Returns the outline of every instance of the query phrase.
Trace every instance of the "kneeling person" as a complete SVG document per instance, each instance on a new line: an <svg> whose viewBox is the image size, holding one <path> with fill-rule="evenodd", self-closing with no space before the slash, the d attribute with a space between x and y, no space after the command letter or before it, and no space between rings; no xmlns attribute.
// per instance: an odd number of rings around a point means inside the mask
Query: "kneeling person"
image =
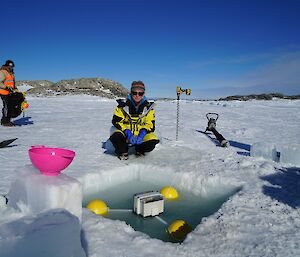
<svg viewBox="0 0 300 257"><path fill-rule="evenodd" d="M110 139L115 148L115 153L118 155L119 159L128 159L128 145L135 145L136 155L143 155L147 152L152 151L159 140L153 133L155 129L155 118L154 103L148 102L145 93L145 87L143 81L133 81L131 87L131 92L125 101L117 100L118 104L114 112L112 122L116 129L110 137Z"/></svg>

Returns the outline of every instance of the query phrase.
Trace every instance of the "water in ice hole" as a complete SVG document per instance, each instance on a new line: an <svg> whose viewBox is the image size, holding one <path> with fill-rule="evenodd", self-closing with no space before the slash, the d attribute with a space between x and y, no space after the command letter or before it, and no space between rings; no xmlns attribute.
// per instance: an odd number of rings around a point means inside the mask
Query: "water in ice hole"
<svg viewBox="0 0 300 257"><path fill-rule="evenodd" d="M110 209L108 214L104 217L111 219L124 221L137 231L140 231L152 237L168 242L180 242L172 237L167 233L167 227L176 220L182 219L186 221L193 229L200 223L202 218L210 215L217 211L225 201L240 189L232 187L221 194L219 190L216 194L211 193L210 195L205 197L196 195L191 192L177 188L175 185L171 185L179 192L179 199L175 200L165 200L164 207L164 212L157 217L143 217L134 213L133 211L133 195L136 193L148 191L159 191L166 186L170 186L169 184L154 182L145 181L140 179L135 179L118 185L114 185L104 190L85 196L83 202L83 206L86 206L92 199L99 199L104 201Z"/></svg>

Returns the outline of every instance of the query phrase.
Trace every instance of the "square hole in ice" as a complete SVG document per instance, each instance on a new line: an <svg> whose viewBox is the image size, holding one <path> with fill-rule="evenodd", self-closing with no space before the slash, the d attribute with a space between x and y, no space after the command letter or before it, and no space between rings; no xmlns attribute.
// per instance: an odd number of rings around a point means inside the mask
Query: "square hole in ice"
<svg viewBox="0 0 300 257"><path fill-rule="evenodd" d="M143 165L130 165L125 168L113 170L103 174L94 174L90 177L85 177L82 182L84 189L84 193L83 206L86 207L89 202L95 199L99 199L105 202L108 206L109 210L105 217L115 220L120 220L124 221L134 229L142 232L152 237L168 242L182 242L184 239L176 239L168 233L168 226L177 220L185 220L193 230L201 221L203 218L215 213L227 199L240 190L238 186L222 184L220 179L213 177L199 179L189 178L189 174L181 174L175 173L171 170L160 170L162 167L158 167ZM167 186L171 186L175 188L179 194L178 200L164 200L164 212L154 217L143 217L133 212L133 207L134 203L133 198L134 194L149 191L158 191Z"/></svg>

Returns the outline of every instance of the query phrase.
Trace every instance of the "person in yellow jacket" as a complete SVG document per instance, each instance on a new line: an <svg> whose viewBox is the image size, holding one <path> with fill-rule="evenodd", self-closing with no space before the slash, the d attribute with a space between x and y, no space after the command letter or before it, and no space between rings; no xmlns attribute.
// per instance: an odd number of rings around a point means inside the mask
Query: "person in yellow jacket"
<svg viewBox="0 0 300 257"><path fill-rule="evenodd" d="M145 84L141 81L133 81L131 85L131 92L125 101L121 100L117 100L118 104L114 112L112 123L116 129L110 137L110 140L115 148L115 152L120 160L128 160L128 151L129 145L135 146L136 155L142 155L153 150L158 142L159 144L159 139L154 135L155 125L155 119L154 102L149 102L145 95Z"/></svg>
<svg viewBox="0 0 300 257"><path fill-rule="evenodd" d="M14 62L10 60L7 60L4 65L0 68L0 95L3 102L1 125L10 127L15 125L11 122L11 118L17 117L21 112L21 104L24 100L23 94L18 92L15 84L14 69Z"/></svg>

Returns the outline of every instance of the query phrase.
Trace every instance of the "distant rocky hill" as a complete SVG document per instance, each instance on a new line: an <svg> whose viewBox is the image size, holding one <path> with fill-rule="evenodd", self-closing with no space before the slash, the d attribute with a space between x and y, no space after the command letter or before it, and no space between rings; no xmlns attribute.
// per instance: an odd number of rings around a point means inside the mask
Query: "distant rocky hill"
<svg viewBox="0 0 300 257"><path fill-rule="evenodd" d="M82 78L78 79L62 80L56 83L50 81L44 80L35 80L31 81L23 80L15 82L17 86L28 86L33 87L27 91L27 95L43 96L66 95L74 95L83 94L99 96L109 98L124 97L130 92L119 83L114 81L101 78Z"/></svg>
<svg viewBox="0 0 300 257"><path fill-rule="evenodd" d="M245 101L256 99L257 100L273 100L274 98L283 99L292 99L290 100L300 99L300 95L287 96L279 93L271 93L269 94L260 94L242 95L238 95L230 96L223 98L218 99L218 100L223 101L230 101L234 100Z"/></svg>

